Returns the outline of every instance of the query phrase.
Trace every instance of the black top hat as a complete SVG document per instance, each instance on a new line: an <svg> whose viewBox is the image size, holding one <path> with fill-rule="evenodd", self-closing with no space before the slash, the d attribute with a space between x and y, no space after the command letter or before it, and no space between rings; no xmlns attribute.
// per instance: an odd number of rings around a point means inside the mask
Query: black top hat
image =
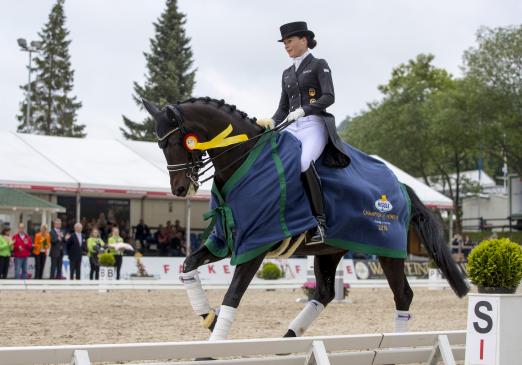
<svg viewBox="0 0 522 365"><path fill-rule="evenodd" d="M315 36L315 34L307 28L307 23L302 21L294 22L285 24L280 27L281 39L277 41L282 42L286 38L293 36L309 36L313 39Z"/></svg>

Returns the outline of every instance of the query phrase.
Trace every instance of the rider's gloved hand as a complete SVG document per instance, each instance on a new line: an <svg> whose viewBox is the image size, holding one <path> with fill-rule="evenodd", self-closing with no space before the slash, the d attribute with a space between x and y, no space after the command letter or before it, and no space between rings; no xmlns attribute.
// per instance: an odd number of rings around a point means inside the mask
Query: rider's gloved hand
<svg viewBox="0 0 522 365"><path fill-rule="evenodd" d="M299 118L304 116L305 114L304 110L301 108L299 108L294 111L288 114L287 121L291 122L296 120Z"/></svg>
<svg viewBox="0 0 522 365"><path fill-rule="evenodd" d="M262 119L258 119L256 122L257 124L263 128L273 129L275 125L275 123L273 119L269 118L266 118Z"/></svg>

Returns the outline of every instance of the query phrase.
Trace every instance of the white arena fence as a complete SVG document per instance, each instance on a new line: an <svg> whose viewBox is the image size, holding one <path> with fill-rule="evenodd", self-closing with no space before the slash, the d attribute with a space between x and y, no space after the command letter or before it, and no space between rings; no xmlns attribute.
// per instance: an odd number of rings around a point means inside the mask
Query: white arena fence
<svg viewBox="0 0 522 365"><path fill-rule="evenodd" d="M340 336L235 340L209 342L204 341L154 343L77 345L20 347L0 347L0 365L45 364L63 364L88 365L92 362L117 363L163 360L152 364L203 365L231 365L236 364L259 365L313 365L372 365L420 363L434 365L441 361L446 365L454 365L456 361L464 361L466 336L466 331L440 331L434 332L388 333ZM218 359L214 361L193 361L202 357L210 357Z"/></svg>

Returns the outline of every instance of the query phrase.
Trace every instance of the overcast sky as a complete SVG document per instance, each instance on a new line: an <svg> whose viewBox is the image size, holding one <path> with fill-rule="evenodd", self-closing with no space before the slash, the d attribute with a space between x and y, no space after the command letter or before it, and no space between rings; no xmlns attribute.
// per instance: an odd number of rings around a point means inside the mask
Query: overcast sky
<svg viewBox="0 0 522 365"><path fill-rule="evenodd" d="M333 1L287 1L273 0L255 1L179 0L179 9L187 15L186 31L191 40L197 74L194 95L221 98L256 117L272 116L279 98L281 72L291 63L278 40L280 25L290 21L305 20L316 35L318 45L313 51L314 56L326 59L331 66L337 101L330 109L339 123L348 115L353 115L364 109L367 103L380 97L377 86L388 81L392 68L422 53L434 53L436 65L459 77L463 50L475 45L475 33L481 25L492 27L520 24L522 17L522 0L443 0L421 1L417 0ZM164 0L66 0L65 11L71 41L70 51L72 65L75 71L74 93L83 104L77 120L87 126L88 137L121 137L122 114L138 120L144 116L131 99L133 81L143 83L145 70L144 51L149 51L149 39L154 36L152 24L164 10ZM27 53L20 51L15 40L20 37L34 41L48 18L54 0L1 0L0 23L0 129L16 131L17 122L15 118L24 95L19 86L27 81Z"/></svg>

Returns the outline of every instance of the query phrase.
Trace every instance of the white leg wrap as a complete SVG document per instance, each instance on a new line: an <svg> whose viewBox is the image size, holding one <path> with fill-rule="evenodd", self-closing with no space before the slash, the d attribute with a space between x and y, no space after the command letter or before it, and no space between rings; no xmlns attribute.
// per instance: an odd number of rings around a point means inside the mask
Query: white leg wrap
<svg viewBox="0 0 522 365"><path fill-rule="evenodd" d="M410 311L404 311L396 310L395 321L395 332L397 333L401 333L408 332L409 328L409 321L410 321L412 317L409 312Z"/></svg>
<svg viewBox="0 0 522 365"><path fill-rule="evenodd" d="M202 287L201 282L199 278L197 270L194 270L187 273L181 273L179 279L184 285L187 292L188 297L193 309L197 315L203 315L209 313L211 309L207 296Z"/></svg>
<svg viewBox="0 0 522 365"><path fill-rule="evenodd" d="M303 335L303 334L311 324L320 314L324 310L324 305L315 300L310 300L305 306L304 308L298 315L291 323L289 327L298 337Z"/></svg>
<svg viewBox="0 0 522 365"><path fill-rule="evenodd" d="M235 317L237 309L229 306L221 305L219 313L218 318L213 331L208 341L226 340L230 329Z"/></svg>

